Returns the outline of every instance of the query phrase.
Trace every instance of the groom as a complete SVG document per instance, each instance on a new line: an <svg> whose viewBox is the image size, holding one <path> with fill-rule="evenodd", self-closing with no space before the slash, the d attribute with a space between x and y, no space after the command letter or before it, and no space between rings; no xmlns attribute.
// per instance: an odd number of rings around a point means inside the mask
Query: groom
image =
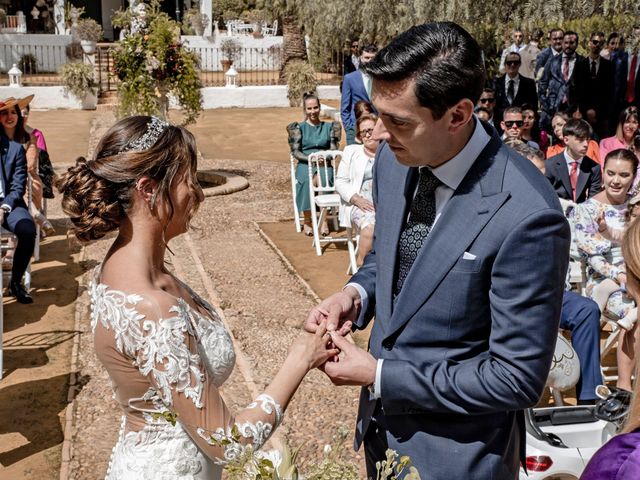
<svg viewBox="0 0 640 480"><path fill-rule="evenodd" d="M333 332L333 340L343 352L339 361L325 364L324 371L336 385L363 385L358 414L355 447L364 442L368 475L375 477L375 462L384 459L387 447L410 457L423 479L515 479L525 450L523 409L534 405L542 394L557 336L571 233L550 184L531 163L503 145L495 130L472 115L485 79L481 50L471 35L454 23L431 23L412 28L393 40L364 68L373 79L372 100L381 116L373 134L383 141L375 159L374 192L376 219L374 248L347 287L325 300L310 313L304 328L312 332L324 317L343 334L352 321L354 328L364 329L375 315L368 353Z"/></svg>

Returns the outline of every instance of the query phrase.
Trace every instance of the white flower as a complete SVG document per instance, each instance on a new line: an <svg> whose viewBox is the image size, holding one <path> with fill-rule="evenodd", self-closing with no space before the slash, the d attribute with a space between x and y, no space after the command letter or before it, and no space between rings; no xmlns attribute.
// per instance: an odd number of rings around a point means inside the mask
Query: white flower
<svg viewBox="0 0 640 480"><path fill-rule="evenodd" d="M329 455L331 453L332 449L331 445L329 444L325 444L323 451L325 455Z"/></svg>

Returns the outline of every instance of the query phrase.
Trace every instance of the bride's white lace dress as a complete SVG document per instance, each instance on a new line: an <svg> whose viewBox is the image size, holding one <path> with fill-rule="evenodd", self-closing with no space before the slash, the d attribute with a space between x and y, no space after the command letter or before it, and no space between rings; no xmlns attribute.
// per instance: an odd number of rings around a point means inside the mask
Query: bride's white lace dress
<svg viewBox="0 0 640 480"><path fill-rule="evenodd" d="M271 397L263 394L234 417L227 408L218 390L231 373L236 361L232 340L214 309L189 289L197 309L179 297L172 305L159 305L139 295L115 290L99 282L97 274L90 287L92 314L91 321L97 355L110 375L116 399L123 409L122 423L118 441L114 448L106 478L110 480L220 479L223 464L235 459L249 443L255 448L261 447L281 420L282 410ZM241 442L216 442L211 439L230 438L234 424L241 436ZM171 419L174 415L177 420L173 426Z"/></svg>

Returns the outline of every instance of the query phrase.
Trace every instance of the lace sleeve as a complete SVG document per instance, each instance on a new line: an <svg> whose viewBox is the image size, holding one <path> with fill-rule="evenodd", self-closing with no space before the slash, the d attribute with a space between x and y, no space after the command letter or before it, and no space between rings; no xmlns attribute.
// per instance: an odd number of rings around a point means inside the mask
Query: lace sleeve
<svg viewBox="0 0 640 480"><path fill-rule="evenodd" d="M302 133L299 125L297 122L293 122L287 125L288 141L290 147L291 155L298 160L307 161L309 157L302 152Z"/></svg>
<svg viewBox="0 0 640 480"><path fill-rule="evenodd" d="M221 352L211 351L199 351L194 322L194 313L186 303L157 305L146 298L135 295L113 295L110 291L93 304L92 325L102 323L106 328L114 330L116 349L128 358L149 383L149 389L142 399L131 399L141 404L129 406L145 413L146 420L165 421L177 420L205 455L217 463L224 464L234 460L249 446L259 450L282 420L283 410L270 396L262 394L235 416L230 412L221 396L215 379L206 366L207 360L202 355L213 356ZM119 390L126 389L124 385L118 385Z"/></svg>

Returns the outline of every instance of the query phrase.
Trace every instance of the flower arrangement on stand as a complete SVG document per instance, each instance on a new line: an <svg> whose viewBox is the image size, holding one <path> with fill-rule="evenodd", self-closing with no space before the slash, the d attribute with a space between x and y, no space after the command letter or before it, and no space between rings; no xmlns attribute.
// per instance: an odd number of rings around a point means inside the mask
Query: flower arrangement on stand
<svg viewBox="0 0 640 480"><path fill-rule="evenodd" d="M196 54L187 50L180 40L180 25L160 10L159 0L151 0L148 4L140 3L132 10L121 11L116 14L112 22L114 26L127 29L131 32L123 39L114 53L114 74L120 81L118 88L118 116L125 116L137 114L154 115L167 118L170 94L181 108L184 116L184 124L194 123L202 109L201 83L198 71L199 60Z"/></svg>

